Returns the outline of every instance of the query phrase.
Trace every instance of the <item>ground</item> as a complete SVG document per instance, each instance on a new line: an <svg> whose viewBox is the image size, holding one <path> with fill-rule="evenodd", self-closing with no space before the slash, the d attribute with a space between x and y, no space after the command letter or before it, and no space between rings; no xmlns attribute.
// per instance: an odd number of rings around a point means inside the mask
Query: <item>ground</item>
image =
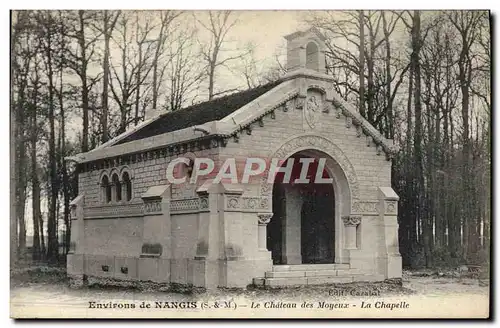
<svg viewBox="0 0 500 328"><path fill-rule="evenodd" d="M430 309L430 315L441 308L447 311L443 316L453 317L454 312L458 317L476 314L476 310L481 312L480 316L488 314L489 281L432 272L405 272L402 287L394 284L372 283L361 283L338 286L328 285L286 289L260 290L221 290L204 293L177 293L155 290L142 290L119 287L112 288L95 286L78 289L69 288L63 269L44 268L33 270L27 269L15 271L11 276L11 314L16 317L34 316L41 317L66 317L74 315L78 317L121 316L131 316L133 312L122 310L113 314L104 314L106 310L92 308L98 304L134 304L138 307L144 301L158 307L157 302L187 301L214 305L214 300L221 301L220 306L230 306L228 302L235 302L249 311L248 307L260 302L263 308L266 301L272 301L276 303L296 302L299 307L302 302L308 302L316 305L325 300L329 303L347 303L354 307L362 308L364 304L380 301L396 303L406 302L415 310L422 312L421 303L428 305L438 301L439 308ZM172 317L181 313L177 310L162 311L141 314L156 317ZM349 312L340 312L322 311L310 316L342 317ZM219 311L211 311L206 316L227 316ZM404 316L404 312L391 308L391 315ZM373 318L378 313L383 316L380 311L376 312L371 311L366 315ZM460 304L468 307L465 313ZM302 315L308 316L305 310L301 310ZM254 316L255 310L249 313Z"/></svg>

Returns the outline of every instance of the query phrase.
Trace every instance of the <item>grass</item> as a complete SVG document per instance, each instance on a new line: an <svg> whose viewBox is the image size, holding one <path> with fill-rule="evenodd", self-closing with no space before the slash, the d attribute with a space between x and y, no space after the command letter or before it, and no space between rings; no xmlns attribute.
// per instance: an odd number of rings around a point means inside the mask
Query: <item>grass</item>
<svg viewBox="0 0 500 328"><path fill-rule="evenodd" d="M266 297L272 296L273 298L292 299L299 297L304 298L314 298L328 290L342 291L348 294L370 293L401 295L413 294L413 291L396 283L380 282L361 282L345 284L328 284L322 285L264 289L251 286L245 289L231 288L222 288L206 292L202 289L189 286L175 284L171 284L168 288L164 287L158 288L157 284L153 283L126 283L118 281L116 285L106 285L95 283L83 288L87 290L116 291L127 291L148 292L171 293L202 297L227 296ZM23 287L33 285L59 285L69 286L69 281L64 267L42 265L32 266L11 269L11 287Z"/></svg>

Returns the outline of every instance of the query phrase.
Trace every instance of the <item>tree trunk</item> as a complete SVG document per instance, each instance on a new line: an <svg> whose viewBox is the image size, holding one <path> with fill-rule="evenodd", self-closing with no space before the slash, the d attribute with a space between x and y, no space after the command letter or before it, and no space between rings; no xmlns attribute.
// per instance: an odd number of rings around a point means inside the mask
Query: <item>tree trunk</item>
<svg viewBox="0 0 500 328"><path fill-rule="evenodd" d="M67 156L66 145L66 136L65 131L66 127L65 116L64 102L63 91L63 67L60 67L60 77L59 96L60 118L60 140L61 144L60 151L60 163L62 174L62 181L63 203L63 218L65 226L65 231L66 231L64 243L66 252L69 245L70 239L71 234L70 233L71 226L70 213L70 206L69 183L67 165L65 158Z"/></svg>
<svg viewBox="0 0 500 328"><path fill-rule="evenodd" d="M87 84L87 61L86 52L85 29L84 10L79 10L79 22L80 24L78 34L78 41L80 49L80 55L82 63L79 75L82 83L82 88L81 92L82 98L83 124L82 137L82 152L87 152L89 148L89 90Z"/></svg>
<svg viewBox="0 0 500 328"><path fill-rule="evenodd" d="M415 110L415 127L414 150L415 150L414 165L415 176L417 177L416 185L417 199L417 218L421 223L422 238L424 249L424 253L426 266L430 266L430 239L428 223L426 216L426 209L424 182L422 147L422 114L421 91L420 49L422 44L420 30L420 12L416 10L414 13L412 33L412 45L413 49L412 56L415 78L414 102Z"/></svg>
<svg viewBox="0 0 500 328"><path fill-rule="evenodd" d="M364 12L360 9L358 19L360 32L359 55L359 102L360 114L366 118L365 105L365 87L364 89L365 82L365 78L364 74L365 68L365 57L364 53L365 49L364 20Z"/></svg>
<svg viewBox="0 0 500 328"><path fill-rule="evenodd" d="M26 101L26 81L27 77L25 76L19 87L16 108L14 118L16 120L15 125L16 129L14 131L16 164L14 168L16 183L16 188L14 192L16 199L15 203L16 207L15 213L16 215L16 253L18 259L23 259L26 252L26 225L24 216L25 212L26 194L26 137L25 132L26 128L25 123L25 110L24 106Z"/></svg>
<svg viewBox="0 0 500 328"><path fill-rule="evenodd" d="M110 18L107 10L104 10L104 48L103 71L103 80L102 103L101 126L102 134L101 138L101 142L104 143L108 140L108 110L108 91L110 70L109 67L110 42L111 34L109 23Z"/></svg>
<svg viewBox="0 0 500 328"><path fill-rule="evenodd" d="M38 176L37 151L36 147L37 145L38 129L37 125L38 97L38 86L39 80L38 71L38 67L35 67L36 71L35 74L33 101L33 108L31 122L32 122L31 127L31 167L32 197L32 215L34 235L33 236L33 250L32 256L35 261L42 259L41 254L39 222L41 214L40 199L40 188Z"/></svg>
<svg viewBox="0 0 500 328"><path fill-rule="evenodd" d="M384 37L386 49L385 67L386 75L386 96L387 106L386 110L387 124L387 132L386 136L390 139L394 139L394 129L393 106L391 84L391 78L392 80L391 71L391 53L390 36L384 11L382 11L382 19L383 23Z"/></svg>
<svg viewBox="0 0 500 328"><path fill-rule="evenodd" d="M49 27L46 36L47 45L45 50L46 54L46 63L49 93L48 115L49 123L49 177L50 181L49 202L49 208L47 228L48 228L48 238L47 259L52 263L57 262L58 252L58 245L56 227L57 214L56 211L56 205L58 197L58 178L57 173L55 129L55 115L54 92L54 77L52 57L52 44L51 27Z"/></svg>

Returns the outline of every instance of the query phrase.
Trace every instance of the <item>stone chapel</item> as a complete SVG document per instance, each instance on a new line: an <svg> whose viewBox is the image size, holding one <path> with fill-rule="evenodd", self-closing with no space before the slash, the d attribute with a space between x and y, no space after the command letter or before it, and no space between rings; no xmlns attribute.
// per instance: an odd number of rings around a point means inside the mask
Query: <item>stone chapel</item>
<svg viewBox="0 0 500 328"><path fill-rule="evenodd" d="M398 197L391 187L391 160L397 149L360 115L357 109L345 101L334 91L331 77L325 72L325 39L315 28L287 35L287 74L278 81L171 112L158 114L97 148L70 158L77 163L79 195L71 202L72 229L70 251L67 257L67 273L76 283L88 280L150 282L210 288L226 287L310 285L359 281L379 281L402 277L402 264L398 244ZM294 184L258 177L247 184L217 183L209 176L194 184L170 184L165 174L168 163L181 156L193 159L200 157L211 158L218 164L229 158L311 158L313 162L326 157L324 175L332 179L330 184ZM180 168L187 174L191 172L188 164Z"/></svg>

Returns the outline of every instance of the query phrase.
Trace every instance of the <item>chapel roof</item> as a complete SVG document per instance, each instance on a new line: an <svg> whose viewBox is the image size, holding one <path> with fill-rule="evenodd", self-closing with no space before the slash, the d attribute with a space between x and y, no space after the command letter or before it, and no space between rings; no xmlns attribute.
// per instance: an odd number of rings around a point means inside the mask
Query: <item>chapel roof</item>
<svg viewBox="0 0 500 328"><path fill-rule="evenodd" d="M129 135L115 143L116 145L146 138L153 136L203 124L212 121L220 120L269 91L281 83L282 81L278 80L270 83L215 99L186 107L182 109L161 114L158 118Z"/></svg>

